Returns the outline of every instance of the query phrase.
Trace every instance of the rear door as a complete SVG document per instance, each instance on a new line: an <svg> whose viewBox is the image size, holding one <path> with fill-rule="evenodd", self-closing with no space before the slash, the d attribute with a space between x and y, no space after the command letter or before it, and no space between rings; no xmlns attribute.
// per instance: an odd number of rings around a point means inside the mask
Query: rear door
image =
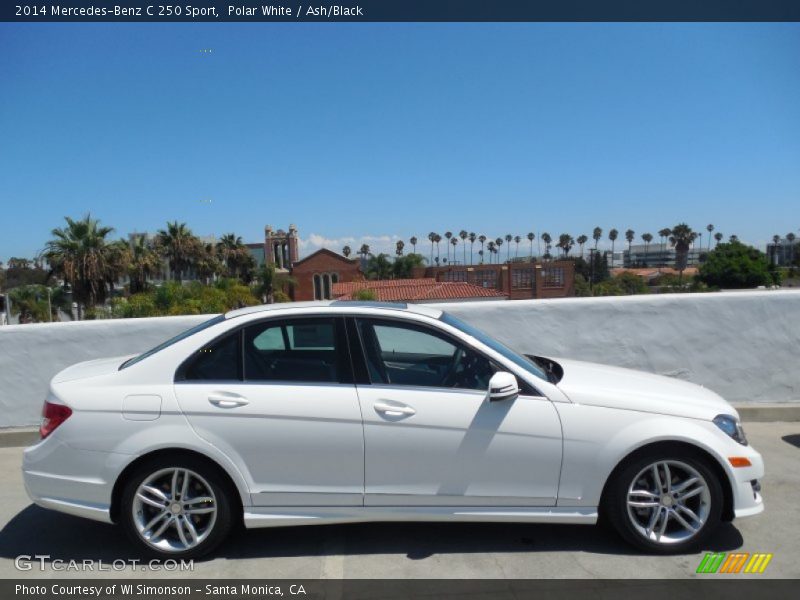
<svg viewBox="0 0 800 600"><path fill-rule="evenodd" d="M254 505L290 506L359 505L363 504L363 433L360 409L354 384L342 318L316 317L312 318L272 319L248 325L199 349L177 374L175 388L180 405L195 432L236 460L249 482Z"/></svg>

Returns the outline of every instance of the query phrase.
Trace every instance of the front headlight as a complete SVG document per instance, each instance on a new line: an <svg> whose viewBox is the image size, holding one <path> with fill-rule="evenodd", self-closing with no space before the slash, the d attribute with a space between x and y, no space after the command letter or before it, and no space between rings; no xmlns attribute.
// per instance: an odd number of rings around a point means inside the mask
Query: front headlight
<svg viewBox="0 0 800 600"><path fill-rule="evenodd" d="M713 420L714 424L718 426L723 432L739 443L746 446L748 442L740 423L734 416L724 414L716 416Z"/></svg>

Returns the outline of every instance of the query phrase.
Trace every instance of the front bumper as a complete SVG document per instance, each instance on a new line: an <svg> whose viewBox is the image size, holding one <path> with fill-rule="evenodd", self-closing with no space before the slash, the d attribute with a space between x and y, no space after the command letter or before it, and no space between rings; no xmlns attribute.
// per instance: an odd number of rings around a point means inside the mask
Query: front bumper
<svg viewBox="0 0 800 600"><path fill-rule="evenodd" d="M73 515L111 524L110 507L114 482L131 457L127 455L76 449L58 439L55 434L24 450L22 469L26 492L33 502L42 507Z"/></svg>
<svg viewBox="0 0 800 600"><path fill-rule="evenodd" d="M727 464L732 491L734 514L735 518L741 518L755 515L764 511L764 506L760 483L764 476L765 471L763 459L759 453L748 445L746 453L738 452L750 460L752 466L741 468L734 468Z"/></svg>

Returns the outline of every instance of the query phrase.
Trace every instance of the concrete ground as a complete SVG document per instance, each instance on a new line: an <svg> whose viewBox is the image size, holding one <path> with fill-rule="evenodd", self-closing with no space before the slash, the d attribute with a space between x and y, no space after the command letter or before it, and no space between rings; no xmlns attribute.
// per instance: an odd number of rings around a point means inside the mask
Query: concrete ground
<svg viewBox="0 0 800 600"><path fill-rule="evenodd" d="M704 553L663 557L643 556L634 552L609 531L589 526L494 524L367 524L251 530L239 532L217 551L213 559L195 562L192 578L269 578L273 579L348 578L692 578ZM102 559L106 565L117 559L138 559L120 531L114 527L52 512L31 505L23 489L20 471L21 447L0 448L0 578L77 577L169 577L188 573L143 572L141 565L121 572L107 571L100 573L54 570L55 561ZM767 510L759 516L724 525L713 539L707 551L769 552L775 555L764 574L756 577L779 578L800 578L797 553L800 549L800 524L798 498L800 490L800 422L761 422L745 424L749 440L765 457L767 472L762 484ZM49 555L44 570L17 571L14 558L20 555Z"/></svg>

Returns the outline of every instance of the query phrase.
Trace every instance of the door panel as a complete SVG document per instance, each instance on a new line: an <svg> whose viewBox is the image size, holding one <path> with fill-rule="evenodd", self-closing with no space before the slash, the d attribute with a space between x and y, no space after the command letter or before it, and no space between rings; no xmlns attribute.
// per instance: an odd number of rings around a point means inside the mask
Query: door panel
<svg viewBox="0 0 800 600"><path fill-rule="evenodd" d="M197 434L222 450L237 461L248 477L254 504L278 506L361 505L363 501L363 439L361 417L355 386L346 384L230 383L183 383L174 385L180 406ZM227 396L234 404L240 397L247 403L228 406L222 399Z"/></svg>

